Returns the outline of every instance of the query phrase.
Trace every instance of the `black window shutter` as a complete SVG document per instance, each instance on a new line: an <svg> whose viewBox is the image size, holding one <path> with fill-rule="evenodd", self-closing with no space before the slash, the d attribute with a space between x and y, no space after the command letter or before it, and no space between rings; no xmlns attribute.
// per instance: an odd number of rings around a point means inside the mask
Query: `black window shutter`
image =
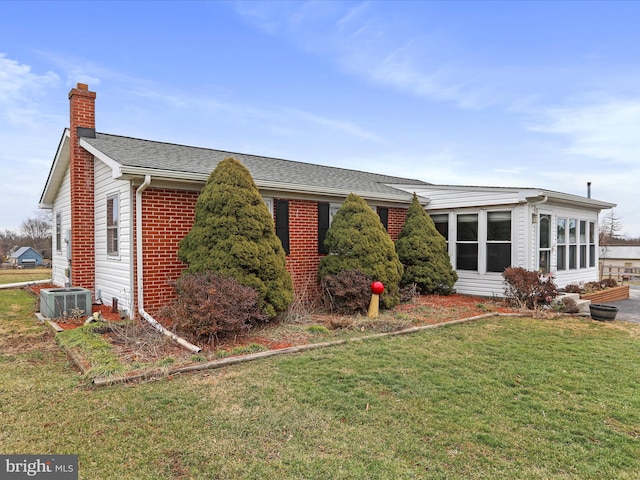
<svg viewBox="0 0 640 480"><path fill-rule="evenodd" d="M289 202L286 200L276 200L275 204L276 212L275 218L276 222L276 235L281 241L284 250L287 255L290 253L289 236Z"/></svg>
<svg viewBox="0 0 640 480"><path fill-rule="evenodd" d="M380 218L381 222L386 230L388 230L388 208L386 207L378 207L377 210L378 210L378 214Z"/></svg>
<svg viewBox="0 0 640 480"><path fill-rule="evenodd" d="M324 246L324 242L329 226L329 213L330 207L329 203L318 203L318 254L327 254L328 252Z"/></svg>

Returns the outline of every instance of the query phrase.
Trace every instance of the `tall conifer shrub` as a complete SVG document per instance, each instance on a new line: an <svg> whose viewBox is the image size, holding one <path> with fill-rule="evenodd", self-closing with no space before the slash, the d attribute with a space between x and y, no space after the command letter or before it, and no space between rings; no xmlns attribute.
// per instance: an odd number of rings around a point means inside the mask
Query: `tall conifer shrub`
<svg viewBox="0 0 640 480"><path fill-rule="evenodd" d="M393 242L380 221L379 217L367 204L362 198L352 193L347 198L342 206L335 215L330 227L327 232L324 244L330 255L321 259L319 267L319 278L345 271L358 270L366 274L373 280L382 281L386 289L380 298L381 305L385 308L391 308L399 303L399 283L402 276L403 268L396 253Z"/></svg>
<svg viewBox="0 0 640 480"><path fill-rule="evenodd" d="M253 288L259 294L261 311L269 317L274 317L288 308L293 298L292 280L286 268L286 256L281 243L275 234L273 219L256 186L248 169L235 159L227 158L219 163L211 174L196 203L194 224L191 230L181 242L178 255L181 260L188 264L187 273L215 272L223 276L234 278L241 284Z"/></svg>
<svg viewBox="0 0 640 480"><path fill-rule="evenodd" d="M402 285L410 285L416 283L422 293L436 293L448 295L452 293L454 284L457 280L457 273L453 270L447 250L446 240L437 230L433 221L419 202L416 194L414 193L412 203L408 211L406 219L395 245L398 256L404 267Z"/></svg>

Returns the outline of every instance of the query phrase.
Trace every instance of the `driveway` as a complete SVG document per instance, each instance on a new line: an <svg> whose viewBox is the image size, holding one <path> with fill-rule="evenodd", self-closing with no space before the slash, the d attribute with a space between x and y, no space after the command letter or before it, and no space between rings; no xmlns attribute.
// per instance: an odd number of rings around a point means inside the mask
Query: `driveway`
<svg viewBox="0 0 640 480"><path fill-rule="evenodd" d="M636 285L630 285L630 299L611 302L607 302L608 305L614 305L618 307L618 312L615 319L618 320L628 321L640 323L640 286Z"/></svg>

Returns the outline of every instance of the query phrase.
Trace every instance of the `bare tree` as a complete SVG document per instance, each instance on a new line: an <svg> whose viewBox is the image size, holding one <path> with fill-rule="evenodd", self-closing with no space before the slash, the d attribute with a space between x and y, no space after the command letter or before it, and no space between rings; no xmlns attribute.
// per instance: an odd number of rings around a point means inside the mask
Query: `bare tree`
<svg viewBox="0 0 640 480"><path fill-rule="evenodd" d="M599 227L600 264L600 278L602 278L604 265L609 253L609 247L614 244L615 244L617 239L623 238L621 234L623 224L620 216L612 209L602 217Z"/></svg>
<svg viewBox="0 0 640 480"><path fill-rule="evenodd" d="M0 233L0 262L4 261L14 247L18 247L21 242L21 237L15 232L8 229Z"/></svg>
<svg viewBox="0 0 640 480"><path fill-rule="evenodd" d="M36 218L29 218L23 221L20 228L23 235L30 246L39 252L44 258L50 258L51 250L52 220L50 212L41 211L36 213Z"/></svg>

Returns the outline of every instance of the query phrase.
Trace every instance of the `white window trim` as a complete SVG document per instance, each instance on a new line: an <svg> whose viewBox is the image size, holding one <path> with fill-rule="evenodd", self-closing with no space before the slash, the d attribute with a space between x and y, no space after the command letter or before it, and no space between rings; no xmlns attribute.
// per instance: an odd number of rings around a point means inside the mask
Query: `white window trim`
<svg viewBox="0 0 640 480"><path fill-rule="evenodd" d="M121 244L120 239L121 217L120 196L119 192L117 192L106 195L105 204L105 225L107 259L120 260L120 252ZM109 219L108 204L110 199L116 199L117 223L116 227L108 227ZM117 246L118 248L116 252L109 252L109 230L114 228L116 232Z"/></svg>

